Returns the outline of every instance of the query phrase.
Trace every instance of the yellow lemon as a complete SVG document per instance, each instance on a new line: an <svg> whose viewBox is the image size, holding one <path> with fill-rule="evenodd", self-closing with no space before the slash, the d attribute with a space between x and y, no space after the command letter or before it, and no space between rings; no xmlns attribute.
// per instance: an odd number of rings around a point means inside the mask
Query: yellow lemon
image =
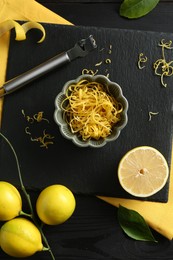
<svg viewBox="0 0 173 260"><path fill-rule="evenodd" d="M22 200L20 194L16 188L16 187L9 183L4 181L0 181L0 221L7 221L19 215L21 210L22 210Z"/></svg>
<svg viewBox="0 0 173 260"><path fill-rule="evenodd" d="M19 217L14 219L13 219L6 222L1 228L0 235L1 247L4 252L13 257L18 257L18 258L31 256L32 255L38 251L42 251L43 247L41 239L41 235L39 231L35 225L30 221L24 218Z"/></svg>
<svg viewBox="0 0 173 260"><path fill-rule="evenodd" d="M71 217L75 209L76 203L75 198L72 192L66 186L58 184L57 184L46 187L39 195L36 204L36 210L39 217L45 224L54 225L60 224L64 222Z"/></svg>
<svg viewBox="0 0 173 260"><path fill-rule="evenodd" d="M126 153L119 163L118 170L118 175L119 181L121 185L126 191L132 195L139 197L147 197L152 195L156 193L163 188L167 181L169 174L169 168L166 160L162 154L156 149L152 147L148 146L141 146L133 149Z"/></svg>

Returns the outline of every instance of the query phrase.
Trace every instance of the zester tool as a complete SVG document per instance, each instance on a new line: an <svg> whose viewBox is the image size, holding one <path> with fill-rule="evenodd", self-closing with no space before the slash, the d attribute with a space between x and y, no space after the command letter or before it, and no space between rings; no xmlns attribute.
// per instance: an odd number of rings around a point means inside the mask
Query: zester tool
<svg viewBox="0 0 173 260"><path fill-rule="evenodd" d="M55 56L26 72L4 83L4 85L0 87L0 90L4 90L2 94L1 93L0 98L15 91L31 82L49 72L68 63L69 63L76 59L80 57L84 57L90 53L92 51L97 48L96 42L92 35L91 34L88 38L80 40L80 41L75 44L73 48L70 49L65 52L58 54Z"/></svg>

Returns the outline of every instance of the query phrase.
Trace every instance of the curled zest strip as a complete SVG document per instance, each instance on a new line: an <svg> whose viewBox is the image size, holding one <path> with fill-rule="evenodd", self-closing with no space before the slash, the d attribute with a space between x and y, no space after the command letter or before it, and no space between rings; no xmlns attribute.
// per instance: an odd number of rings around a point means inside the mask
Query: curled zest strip
<svg viewBox="0 0 173 260"><path fill-rule="evenodd" d="M47 141L53 139L54 137L49 134L46 134L46 128L43 132L43 136L38 137L34 138L31 137L31 141L35 141L40 143L40 147L43 147L48 148L49 143L50 144L54 144L53 143L52 141Z"/></svg>
<svg viewBox="0 0 173 260"><path fill-rule="evenodd" d="M142 65L144 66L141 66L141 63L143 63L147 62L147 57L145 56L144 58L143 55L145 54L141 53L139 55L138 64L138 68L141 69L142 69L146 66Z"/></svg>
<svg viewBox="0 0 173 260"><path fill-rule="evenodd" d="M106 59L105 62L106 64L110 64L111 63L111 59Z"/></svg>
<svg viewBox="0 0 173 260"><path fill-rule="evenodd" d="M93 76L97 74L98 72L98 70L94 71L90 69L83 69L82 71L82 75L86 74L93 75Z"/></svg>
<svg viewBox="0 0 173 260"><path fill-rule="evenodd" d="M45 121L49 123L49 120L43 117L43 113L45 112L41 111L33 115L32 117L28 115L26 115L24 110L22 108L22 113L25 118L26 118L27 122L32 123L34 123L34 121L38 122L38 123L44 120Z"/></svg>
<svg viewBox="0 0 173 260"><path fill-rule="evenodd" d="M44 41L46 35L44 27L39 23L37 22L30 21L25 23L22 25L22 26L26 34L30 29L40 29L38 30L42 31L43 36L42 37L37 43L40 43Z"/></svg>
<svg viewBox="0 0 173 260"><path fill-rule="evenodd" d="M26 39L26 35L25 32L22 27L19 23L13 20L9 20L2 22L0 25L0 36L1 36L7 32L8 31L9 31L14 28L16 33L16 37L15 40L19 41L24 40Z"/></svg>
<svg viewBox="0 0 173 260"><path fill-rule="evenodd" d="M157 60L154 64L155 74L160 76L161 82L161 84L165 87L167 87L167 85L164 81L164 76L172 76L173 74L173 67L171 65L173 62L173 61L172 61L168 63L167 64L166 60L162 59Z"/></svg>
<svg viewBox="0 0 173 260"><path fill-rule="evenodd" d="M157 45L163 48L161 49L164 50L164 48L169 49L173 49L173 47L171 47L172 43L171 39L169 42L165 42L164 43L165 39L162 39L160 43Z"/></svg>
<svg viewBox="0 0 173 260"><path fill-rule="evenodd" d="M172 41L167 42L163 42L166 40L162 39L159 45L162 49L162 58L155 61L153 65L154 69L156 75L160 76L161 84L165 87L167 87L167 85L164 81L164 76L169 77L173 75L173 66L171 66L173 62L173 61L167 62L165 56L165 49L169 49L167 50L173 49L173 47L171 47L172 43Z"/></svg>
<svg viewBox="0 0 173 260"><path fill-rule="evenodd" d="M31 132L29 131L29 127L26 127L25 129L25 133L29 135L31 135Z"/></svg>
<svg viewBox="0 0 173 260"><path fill-rule="evenodd" d="M39 43L43 42L44 38L45 40L45 34L46 36L45 30L43 26L37 22L33 22L33 21L26 22L22 25L21 25L17 22L13 20L7 20L1 23L0 24L0 37L7 32L14 28L15 30L16 36L15 40L20 41L25 40L26 38L26 33L30 30L35 28L41 30L43 35L41 39L37 42Z"/></svg>
<svg viewBox="0 0 173 260"><path fill-rule="evenodd" d="M154 116L159 114L159 112L154 112L150 111L149 114L149 121L151 121L153 115Z"/></svg>
<svg viewBox="0 0 173 260"><path fill-rule="evenodd" d="M36 115L35 113L33 117L37 122L41 122L43 120L47 121L49 124L49 120L43 117L43 112L38 112Z"/></svg>

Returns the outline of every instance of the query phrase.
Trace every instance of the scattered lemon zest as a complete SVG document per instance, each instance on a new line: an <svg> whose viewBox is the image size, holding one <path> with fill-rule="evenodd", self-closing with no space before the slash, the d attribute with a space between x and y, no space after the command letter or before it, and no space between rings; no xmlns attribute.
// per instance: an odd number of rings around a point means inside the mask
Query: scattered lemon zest
<svg viewBox="0 0 173 260"><path fill-rule="evenodd" d="M26 116L25 113L24 109L21 110L21 111L24 117Z"/></svg>
<svg viewBox="0 0 173 260"><path fill-rule="evenodd" d="M39 122L41 122L43 120L48 122L49 124L49 120L48 119L43 117L43 113L45 112L41 111L33 115L32 117L28 115L26 115L24 110L22 108L22 113L26 119L29 123L34 123L34 121Z"/></svg>
<svg viewBox="0 0 173 260"><path fill-rule="evenodd" d="M165 42L164 43L165 39L162 39L160 43L159 42L158 46L162 47L163 55L164 53L164 48L169 49L173 49L173 47L171 47L172 43L171 39L169 42ZM165 57L164 56L164 58L165 58Z"/></svg>
<svg viewBox="0 0 173 260"><path fill-rule="evenodd" d="M39 112L35 114L34 113L33 117L37 122L41 122L43 120L47 121L49 124L49 120L43 117L43 113L45 112Z"/></svg>
<svg viewBox="0 0 173 260"><path fill-rule="evenodd" d="M28 126L26 127L25 128L25 133L29 135L31 135L31 131L30 133L29 128Z"/></svg>
<svg viewBox="0 0 173 260"><path fill-rule="evenodd" d="M165 53L165 49L171 50L172 49L173 49L172 45L172 41L170 40L169 42L165 42L165 39L162 39L160 43L157 45L160 46L162 49L162 58L155 61L153 65L154 71L156 75L160 76L160 78L162 86L167 87L167 85L164 81L164 76L169 77L173 75L173 66L171 66L173 62L173 61L167 62L166 60Z"/></svg>
<svg viewBox="0 0 173 260"><path fill-rule="evenodd" d="M154 112L150 111L149 114L149 121L151 121L153 115L154 116L159 114L159 112Z"/></svg>
<svg viewBox="0 0 173 260"><path fill-rule="evenodd" d="M44 129L43 134L44 135L39 137L33 138L31 136L31 141L35 141L40 143L40 147L45 147L47 150L48 146L48 145L53 144L53 143L54 142L45 140L47 139L49 140L54 138L54 136L49 135L51 134L46 134L46 129Z"/></svg>
<svg viewBox="0 0 173 260"><path fill-rule="evenodd" d="M111 59L106 59L105 62L106 64L110 64L111 63Z"/></svg>
<svg viewBox="0 0 173 260"><path fill-rule="evenodd" d="M90 69L86 69L86 68L82 70L82 75L86 74L93 75L93 76L97 74L98 72L98 70L94 70L96 71Z"/></svg>
<svg viewBox="0 0 173 260"><path fill-rule="evenodd" d="M30 129L29 126L26 126L25 129L25 133L31 136L30 140L33 141L35 141L40 143L40 147L43 147L48 148L48 145L53 144L53 141L49 141L49 140L54 138L54 136L49 135L51 134L46 133L46 129L44 129L43 134L43 136L41 136L33 138L32 136L33 136L31 132L30 133ZM28 123L33 124L35 122L40 123L41 121L45 121L49 123L49 120L43 117L43 115L44 111L43 113L42 111L37 113L33 115L33 117L26 115L24 109L22 109L22 113L23 115L26 119Z"/></svg>
<svg viewBox="0 0 173 260"><path fill-rule="evenodd" d="M99 66L104 62L102 61L100 62L95 64L95 66Z"/></svg>
<svg viewBox="0 0 173 260"><path fill-rule="evenodd" d="M98 69L94 71L95 70L84 68L81 73L82 75L86 74L93 75L93 76L97 74L99 71ZM110 58L107 58L98 62L93 66L98 67L100 66L104 64L102 63L110 64L112 62ZM112 53L112 44L109 45L108 54L110 54ZM106 72L108 72L108 68L105 72L108 74L104 75L108 78L109 78L109 73ZM105 48L103 48L99 50L100 52L105 50Z"/></svg>
<svg viewBox="0 0 173 260"><path fill-rule="evenodd" d="M141 53L139 54L138 63L138 67L139 69L143 69L145 66L146 65L141 65L141 63L143 63L147 62L148 59L145 55L145 58L143 53Z"/></svg>
<svg viewBox="0 0 173 260"><path fill-rule="evenodd" d="M110 43L108 53L109 54L113 53L112 52L112 45Z"/></svg>

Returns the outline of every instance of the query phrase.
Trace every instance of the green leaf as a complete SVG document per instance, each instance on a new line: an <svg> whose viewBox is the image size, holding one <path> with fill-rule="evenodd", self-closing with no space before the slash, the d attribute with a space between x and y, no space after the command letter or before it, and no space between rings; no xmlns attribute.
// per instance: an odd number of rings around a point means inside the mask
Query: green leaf
<svg viewBox="0 0 173 260"><path fill-rule="evenodd" d="M150 241L157 242L154 237L148 225L145 221L143 217L136 211L128 209L120 205L118 209L118 220L121 227L126 234L130 237L136 240L145 241Z"/></svg>
<svg viewBox="0 0 173 260"><path fill-rule="evenodd" d="M141 17L145 15L155 8L156 6L159 2L159 0L124 0L120 7L120 15L126 17L130 19L137 18Z"/></svg>

